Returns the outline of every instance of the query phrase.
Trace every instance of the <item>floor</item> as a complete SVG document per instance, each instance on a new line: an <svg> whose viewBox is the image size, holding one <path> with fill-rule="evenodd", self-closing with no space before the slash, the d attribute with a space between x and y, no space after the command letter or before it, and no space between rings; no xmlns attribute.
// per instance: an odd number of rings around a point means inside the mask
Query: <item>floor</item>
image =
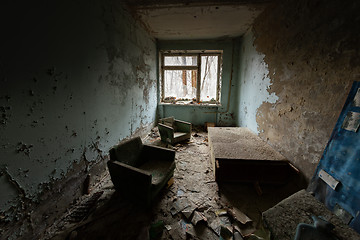
<svg viewBox="0 0 360 240"><path fill-rule="evenodd" d="M195 129L189 142L178 144L173 147L161 143L156 127L143 141L147 143L176 149L176 168L174 174L174 181L172 185L162 191L156 199L151 209L147 209L134 203L114 190L109 174L104 175L103 181L93 188L90 194L81 198L57 221L47 231L43 239L137 239L141 240L154 239L243 239L270 239L270 234L263 226L261 213L301 188L292 181L282 186L261 186L261 192L251 184L224 184L218 185L215 181L209 157L209 151L207 133L199 129Z"/></svg>

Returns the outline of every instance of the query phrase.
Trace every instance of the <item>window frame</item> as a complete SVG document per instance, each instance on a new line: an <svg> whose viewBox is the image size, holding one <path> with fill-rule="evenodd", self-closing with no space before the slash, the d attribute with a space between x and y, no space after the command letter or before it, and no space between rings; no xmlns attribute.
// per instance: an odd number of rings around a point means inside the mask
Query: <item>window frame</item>
<svg viewBox="0 0 360 240"><path fill-rule="evenodd" d="M165 82L164 75L166 70L181 70L179 71L188 70L197 70L196 79L196 99L195 104L209 104L220 105L220 97L221 85L222 69L223 51L221 50L171 50L169 51L160 51L160 84L161 88L160 97L160 103L176 104L181 100L176 100L169 103L164 100L165 96ZM217 72L216 97L215 102L209 101L200 101L201 91L201 75L202 77L201 68L201 56L218 56ZM197 65L189 66L165 66L164 61L165 63L165 57L169 56L197 56ZM187 102L182 102L183 104L187 104Z"/></svg>

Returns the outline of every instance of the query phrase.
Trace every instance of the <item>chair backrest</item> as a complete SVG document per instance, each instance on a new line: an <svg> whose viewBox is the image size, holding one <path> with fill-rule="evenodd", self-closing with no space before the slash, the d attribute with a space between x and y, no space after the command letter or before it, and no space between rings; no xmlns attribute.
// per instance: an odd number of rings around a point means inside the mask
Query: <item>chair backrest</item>
<svg viewBox="0 0 360 240"><path fill-rule="evenodd" d="M173 128L175 127L175 123L174 125L175 120L174 117L166 117L168 118L163 118L159 120L159 123L161 123Z"/></svg>
<svg viewBox="0 0 360 240"><path fill-rule="evenodd" d="M110 160L117 161L127 164L131 166L136 167L140 164L140 156L143 146L140 136L132 139L125 141L114 147L110 150Z"/></svg>

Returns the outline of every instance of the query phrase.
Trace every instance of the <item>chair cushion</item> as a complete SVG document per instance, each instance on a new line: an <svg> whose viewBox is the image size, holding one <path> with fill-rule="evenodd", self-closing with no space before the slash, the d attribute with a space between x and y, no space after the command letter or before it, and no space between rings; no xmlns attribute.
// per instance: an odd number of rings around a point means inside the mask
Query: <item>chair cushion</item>
<svg viewBox="0 0 360 240"><path fill-rule="evenodd" d="M161 160L153 159L151 160L146 162L139 167L139 168L148 172L151 173L152 177L152 185L157 185L164 181L166 177L170 174L168 173L173 171L175 167L174 161L167 161Z"/></svg>

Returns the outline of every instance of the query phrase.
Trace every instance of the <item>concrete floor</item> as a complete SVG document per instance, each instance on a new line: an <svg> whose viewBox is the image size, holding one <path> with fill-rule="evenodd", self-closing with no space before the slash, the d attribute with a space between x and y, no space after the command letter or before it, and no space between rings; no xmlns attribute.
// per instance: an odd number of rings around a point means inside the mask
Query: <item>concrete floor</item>
<svg viewBox="0 0 360 240"><path fill-rule="evenodd" d="M261 186L263 194L259 197L252 184L223 184L219 185L215 182L209 157L209 150L206 132L194 131L189 142L179 144L173 147L176 151L176 168L174 174L174 183L168 188L163 190L155 200L151 209L147 209L129 200L114 190L109 175L105 174L102 182L93 187L90 194L82 198L67 211L62 218L57 221L48 229L44 239L137 239L142 240L150 239L149 229L152 235L156 223L163 223L162 236L152 239L219 239L219 223L222 222L229 230L241 232L245 239L257 239L254 234L265 239L269 239L269 233L262 225L261 213L300 189L293 182L280 186ZM144 139L145 143L165 146L160 141L156 128ZM244 224L234 219L227 210L234 212L239 210L253 220ZM196 215L207 219L200 221L194 226L186 216L191 213L196 208ZM97 191L101 197L94 204L88 201ZM176 213L177 207L183 204L191 205L182 212ZM82 216L89 208L90 212L81 220ZM222 234L226 234L224 228Z"/></svg>

